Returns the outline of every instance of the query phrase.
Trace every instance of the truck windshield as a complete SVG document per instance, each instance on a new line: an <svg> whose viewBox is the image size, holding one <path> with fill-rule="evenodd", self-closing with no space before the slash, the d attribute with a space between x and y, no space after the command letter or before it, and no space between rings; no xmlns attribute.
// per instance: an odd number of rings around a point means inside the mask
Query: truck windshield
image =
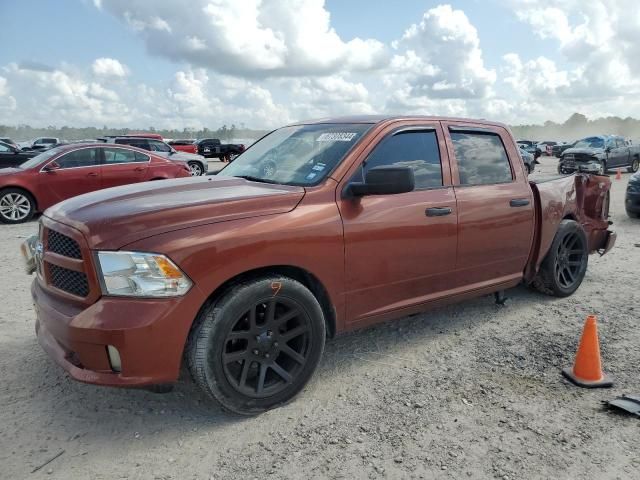
<svg viewBox="0 0 640 480"><path fill-rule="evenodd" d="M604 148L604 139L600 137L589 137L578 141L575 143L574 148Z"/></svg>
<svg viewBox="0 0 640 480"><path fill-rule="evenodd" d="M351 148L361 139L371 126L370 124L315 124L285 127L274 131L257 142L220 172L218 175L240 177L262 182L306 186L318 184L339 164Z"/></svg>

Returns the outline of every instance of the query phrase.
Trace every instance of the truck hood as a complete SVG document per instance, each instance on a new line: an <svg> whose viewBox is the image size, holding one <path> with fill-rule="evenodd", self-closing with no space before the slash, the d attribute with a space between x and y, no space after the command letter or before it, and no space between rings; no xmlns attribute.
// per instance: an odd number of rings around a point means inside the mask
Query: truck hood
<svg viewBox="0 0 640 480"><path fill-rule="evenodd" d="M78 196L60 203L45 211L45 216L81 231L92 249L118 249L132 242L163 233L196 226L239 219L283 213L293 210L304 196L305 191L302 187L256 183L237 178L209 176L157 181L112 188Z"/></svg>
<svg viewBox="0 0 640 480"><path fill-rule="evenodd" d="M605 155L604 149L600 148L570 148L563 151L563 155L571 154L576 155L576 160L580 160L583 155L587 155L591 156L598 155Z"/></svg>

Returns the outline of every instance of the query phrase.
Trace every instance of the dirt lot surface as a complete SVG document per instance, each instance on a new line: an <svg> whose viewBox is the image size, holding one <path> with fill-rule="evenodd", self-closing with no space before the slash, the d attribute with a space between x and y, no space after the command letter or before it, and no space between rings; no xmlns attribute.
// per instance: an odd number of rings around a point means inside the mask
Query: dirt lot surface
<svg viewBox="0 0 640 480"><path fill-rule="evenodd" d="M172 393L160 395L144 391L101 388L72 382L39 348L34 335L34 317L29 294L30 277L24 275L17 248L24 237L36 231L35 221L23 226L0 226L0 269L4 292L0 315L0 479L43 478L84 479L355 478L523 478L640 479L640 420L604 411L599 402L623 393L640 393L639 263L640 221L628 219L622 206L628 173L619 181L613 181L612 214L619 235L617 247L603 259L592 255L586 279L577 293L566 300L546 297L522 287L507 292L512 301L505 307L497 306L489 296L329 340L319 371L303 393L292 404L252 419L227 414L203 397L186 374ZM560 376L560 368L571 364L586 314L598 314L604 366L617 382L611 390L583 390L570 385ZM540 173L554 173L556 160L543 157ZM56 459L32 474L33 469L59 454Z"/></svg>

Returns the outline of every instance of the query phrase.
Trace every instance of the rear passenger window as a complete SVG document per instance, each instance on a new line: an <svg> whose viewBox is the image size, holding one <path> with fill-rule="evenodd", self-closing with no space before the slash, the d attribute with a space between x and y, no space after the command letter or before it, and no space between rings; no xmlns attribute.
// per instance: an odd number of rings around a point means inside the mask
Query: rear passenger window
<svg viewBox="0 0 640 480"><path fill-rule="evenodd" d="M123 148L104 148L104 158L105 164L113 164L130 163L146 161L148 159L138 159L137 152Z"/></svg>
<svg viewBox="0 0 640 480"><path fill-rule="evenodd" d="M461 185L482 185L512 182L513 178L507 153L499 136L493 133L461 132L450 132L458 167Z"/></svg>
<svg viewBox="0 0 640 480"><path fill-rule="evenodd" d="M409 167L413 170L415 179L415 190L419 190L443 186L441 161L436 132L432 131L405 131L387 137L377 146L364 163L364 175L373 168L382 166Z"/></svg>

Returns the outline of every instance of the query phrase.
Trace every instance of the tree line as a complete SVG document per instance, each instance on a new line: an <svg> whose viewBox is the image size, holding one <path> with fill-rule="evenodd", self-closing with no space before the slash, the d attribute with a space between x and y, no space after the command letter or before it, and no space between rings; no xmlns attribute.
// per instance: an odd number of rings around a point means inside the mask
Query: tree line
<svg viewBox="0 0 640 480"><path fill-rule="evenodd" d="M52 125L40 128L27 125L12 126L8 125L0 125L0 137L8 137L16 141L26 141L38 137L48 136L59 138L66 141L87 140L109 135L123 135L135 133L157 133L168 139L189 139L218 138L222 141L230 141L234 139L258 139L269 131L246 128L242 123L239 127L233 124L230 126L225 125L214 130L205 127L200 130L185 128L181 130L177 129L157 129L153 127L143 128L112 128L105 126L101 128L95 127L73 127L65 126L59 127Z"/></svg>
<svg viewBox="0 0 640 480"><path fill-rule="evenodd" d="M234 139L256 139L262 137L268 130L251 129L242 124L238 126L234 124L230 126L224 125L215 130L207 128L199 130L185 128L181 130L177 129L135 128L85 127L49 126L41 128L24 125L11 126L7 125L0 125L0 137L9 137L16 141L25 141L36 137L47 136L57 137L67 141L91 139L107 135L119 135L144 132L160 133L164 138L175 139L185 139L218 138L223 141L230 141ZM574 113L563 123L548 121L541 125L515 125L511 128L517 139L569 141L593 135L614 134L634 139L636 143L640 143L640 120L632 118L609 117L590 120L584 114Z"/></svg>

